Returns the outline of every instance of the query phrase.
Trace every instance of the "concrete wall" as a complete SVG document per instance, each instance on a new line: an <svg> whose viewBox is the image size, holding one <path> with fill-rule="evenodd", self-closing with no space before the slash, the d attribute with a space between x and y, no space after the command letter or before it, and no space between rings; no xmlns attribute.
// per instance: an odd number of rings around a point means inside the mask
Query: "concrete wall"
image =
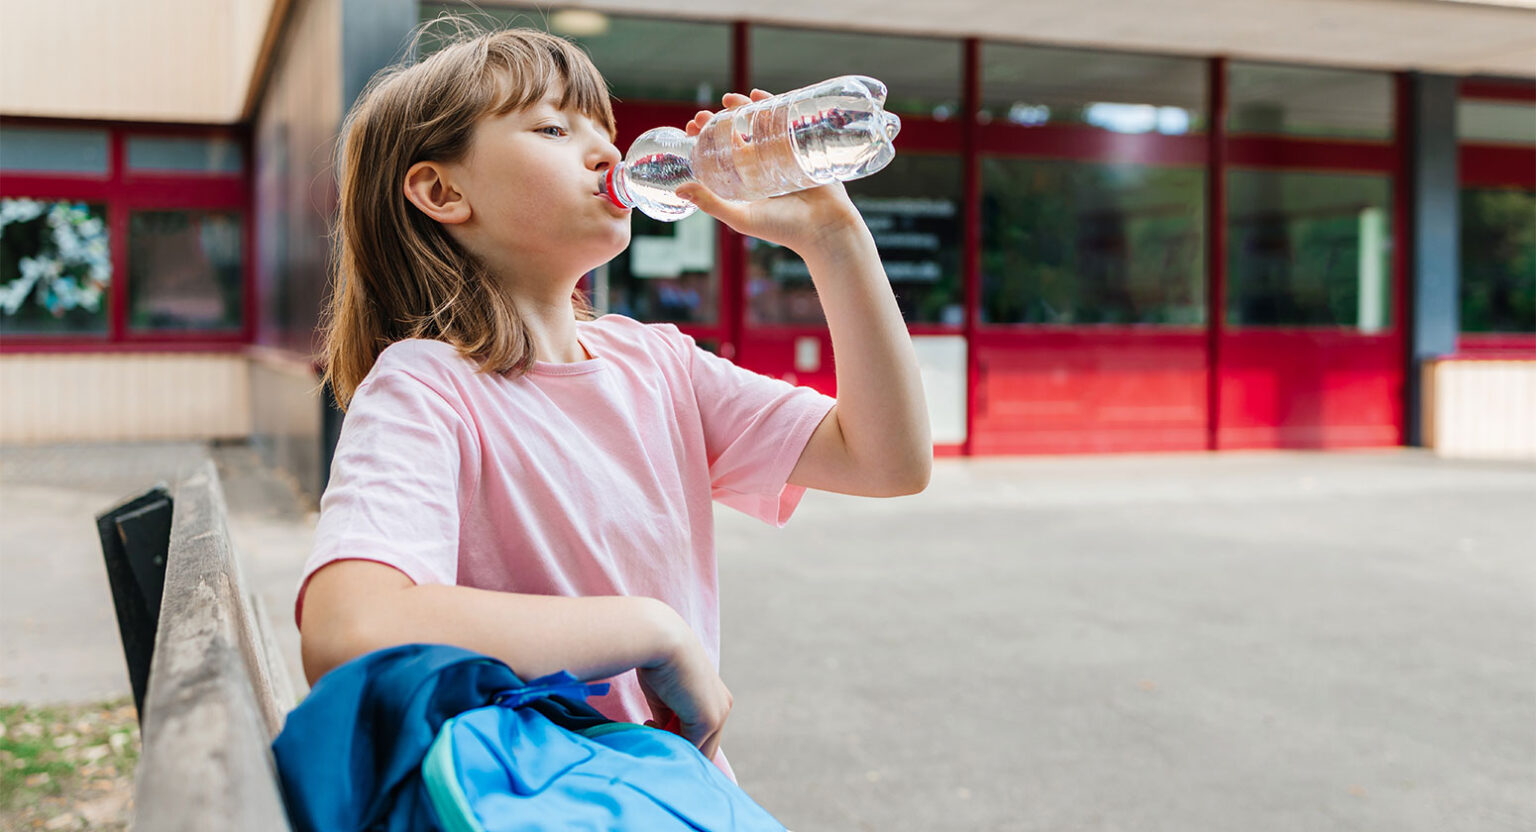
<svg viewBox="0 0 1536 832"><path fill-rule="evenodd" d="M251 391L247 360L242 354L136 353L102 353L7 354L0 359L0 443L76 441L245 438L251 430Z"/></svg>

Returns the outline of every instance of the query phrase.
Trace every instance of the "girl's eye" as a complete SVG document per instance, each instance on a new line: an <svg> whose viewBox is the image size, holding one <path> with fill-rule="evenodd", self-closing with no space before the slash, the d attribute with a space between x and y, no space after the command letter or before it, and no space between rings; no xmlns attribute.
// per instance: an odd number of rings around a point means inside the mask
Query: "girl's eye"
<svg viewBox="0 0 1536 832"><path fill-rule="evenodd" d="M558 126L547 126L538 129L538 132L545 133L553 131L552 135L561 136L565 135L565 128Z"/></svg>

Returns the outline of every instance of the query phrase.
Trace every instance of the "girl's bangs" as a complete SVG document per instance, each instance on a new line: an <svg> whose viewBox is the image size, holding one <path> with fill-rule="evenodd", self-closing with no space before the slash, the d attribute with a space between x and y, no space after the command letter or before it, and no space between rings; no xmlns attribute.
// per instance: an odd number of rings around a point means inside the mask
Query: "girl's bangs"
<svg viewBox="0 0 1536 832"><path fill-rule="evenodd" d="M488 113L501 115L533 106L556 90L560 91L559 105L561 109L579 112L604 127L611 136L616 133L616 127L605 82L587 58L572 45L563 44L546 48L536 48L527 52L522 50L506 55L506 62L493 61L486 69L494 78Z"/></svg>

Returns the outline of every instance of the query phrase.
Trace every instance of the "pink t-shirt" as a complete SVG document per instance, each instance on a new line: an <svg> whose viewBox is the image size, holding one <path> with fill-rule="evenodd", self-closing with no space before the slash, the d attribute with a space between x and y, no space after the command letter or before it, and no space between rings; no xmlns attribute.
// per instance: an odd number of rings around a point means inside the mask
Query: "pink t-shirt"
<svg viewBox="0 0 1536 832"><path fill-rule="evenodd" d="M539 363L521 379L480 373L448 343L416 339L389 345L354 394L341 431L311 553L299 587L324 564L353 557L394 565L419 584L454 584L501 591L566 596L644 595L666 601L692 628L719 667L719 613L712 498L776 526L785 524L805 491L786 482L810 436L835 402L826 395L745 370L704 350L670 324L647 325L615 314L578 324L578 339L593 358L570 364ZM611 693L589 702L611 719L640 723L652 717L633 670L613 679Z"/></svg>

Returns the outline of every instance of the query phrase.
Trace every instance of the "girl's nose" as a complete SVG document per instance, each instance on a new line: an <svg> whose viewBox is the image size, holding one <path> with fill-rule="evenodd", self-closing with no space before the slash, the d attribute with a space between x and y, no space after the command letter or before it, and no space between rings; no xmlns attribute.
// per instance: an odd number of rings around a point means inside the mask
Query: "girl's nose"
<svg viewBox="0 0 1536 832"><path fill-rule="evenodd" d="M613 143L602 139L598 144L596 149L592 155L590 163L593 170L602 171L622 161L622 155Z"/></svg>

